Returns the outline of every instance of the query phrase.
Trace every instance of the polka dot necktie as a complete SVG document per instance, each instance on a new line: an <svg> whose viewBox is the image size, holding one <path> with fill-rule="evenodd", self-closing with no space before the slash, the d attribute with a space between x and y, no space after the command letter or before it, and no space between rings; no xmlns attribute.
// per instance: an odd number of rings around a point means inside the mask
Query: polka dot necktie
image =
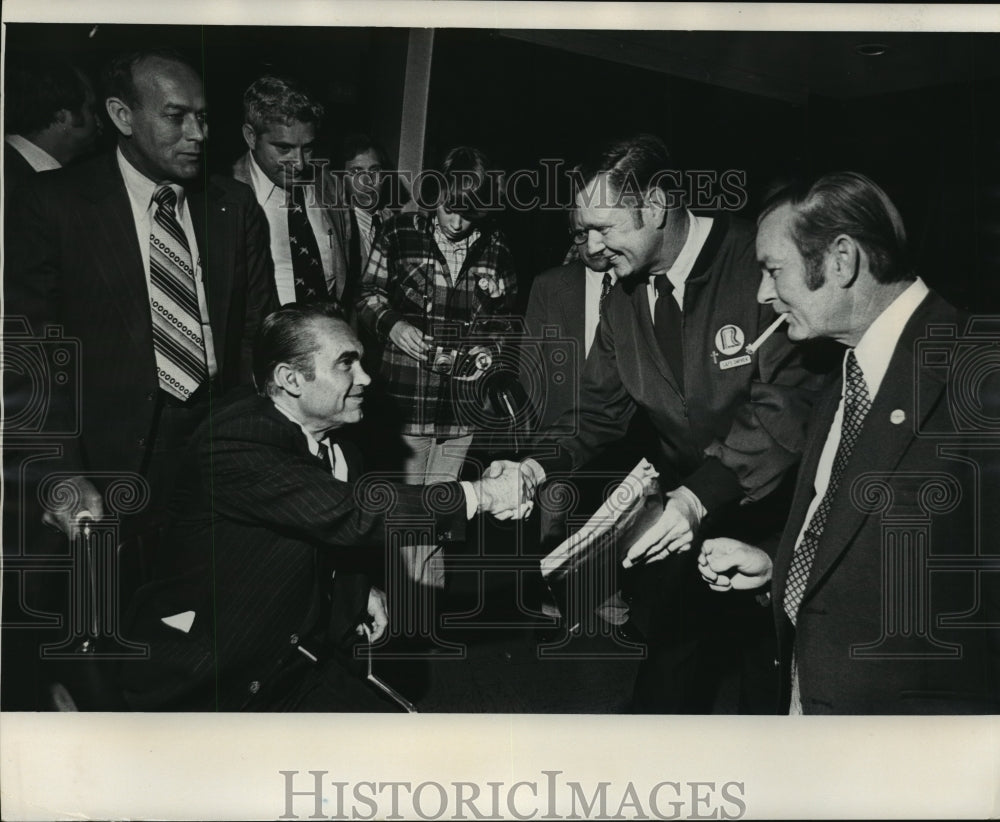
<svg viewBox="0 0 1000 822"><path fill-rule="evenodd" d="M795 549L785 588L783 608L794 626L797 621L797 617L820 540L831 510L831 505L871 404L868 388L852 348L846 355L846 371L844 409L840 440L835 455L827 488L807 527Z"/></svg>
<svg viewBox="0 0 1000 822"><path fill-rule="evenodd" d="M288 210L288 231L295 289L296 302L309 302L324 301L335 295L330 295L327 289L319 249L314 232L307 216L305 200L305 186L297 185L292 188L293 207Z"/></svg>

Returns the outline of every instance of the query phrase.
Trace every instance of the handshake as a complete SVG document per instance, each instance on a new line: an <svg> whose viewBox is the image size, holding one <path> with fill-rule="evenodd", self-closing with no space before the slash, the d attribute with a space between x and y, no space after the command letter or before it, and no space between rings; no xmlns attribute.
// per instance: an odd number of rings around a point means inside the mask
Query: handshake
<svg viewBox="0 0 1000 822"><path fill-rule="evenodd" d="M479 501L478 511L491 513L497 520L520 519L528 517L534 508L534 500L537 487L544 477L537 474L530 461L519 463L506 460L499 460L491 463L480 479L472 484Z"/></svg>

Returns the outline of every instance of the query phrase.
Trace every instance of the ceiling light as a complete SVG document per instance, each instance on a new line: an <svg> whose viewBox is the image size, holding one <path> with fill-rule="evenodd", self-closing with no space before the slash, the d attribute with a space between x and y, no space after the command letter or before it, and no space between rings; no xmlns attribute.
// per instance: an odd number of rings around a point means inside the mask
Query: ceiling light
<svg viewBox="0 0 1000 822"><path fill-rule="evenodd" d="M855 52L862 56L871 57L876 57L881 56L887 53L889 49L888 45L877 43L864 43L859 44L854 47Z"/></svg>

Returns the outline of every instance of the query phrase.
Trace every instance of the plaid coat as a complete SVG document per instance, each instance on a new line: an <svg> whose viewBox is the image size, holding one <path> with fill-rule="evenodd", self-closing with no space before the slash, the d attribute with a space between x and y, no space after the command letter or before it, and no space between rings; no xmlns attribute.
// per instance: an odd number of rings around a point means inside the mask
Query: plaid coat
<svg viewBox="0 0 1000 822"><path fill-rule="evenodd" d="M416 361L389 341L389 331L401 318L436 338L434 344L453 348L444 341L462 332L475 319L512 313L517 289L512 257L505 238L499 228L485 226L469 250L461 271L452 273L434 239L434 215L411 213L398 215L385 222L375 241L358 293L357 309L359 322L386 345L378 374L403 419L403 434L447 438L461 437L471 432L469 417L453 399L452 379L431 370L427 364Z"/></svg>

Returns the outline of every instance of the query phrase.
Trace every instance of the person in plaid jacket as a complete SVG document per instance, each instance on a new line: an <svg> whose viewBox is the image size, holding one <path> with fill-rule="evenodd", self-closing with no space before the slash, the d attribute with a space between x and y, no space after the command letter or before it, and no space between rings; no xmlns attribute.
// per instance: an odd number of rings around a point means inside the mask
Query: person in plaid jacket
<svg viewBox="0 0 1000 822"><path fill-rule="evenodd" d="M439 174L432 176L441 186L434 211L395 215L386 221L376 239L361 282L356 308L360 324L385 347L378 376L403 421L402 435L412 454L405 463L405 481L412 484L455 480L458 476L474 434L459 404L453 400L452 380L447 368L436 362L437 345L453 350L453 333L460 335L477 319L513 313L517 286L509 244L492 217L499 205L498 174L490 172L487 157L476 148L457 147L447 153ZM437 585L444 579L439 571L430 573Z"/></svg>

